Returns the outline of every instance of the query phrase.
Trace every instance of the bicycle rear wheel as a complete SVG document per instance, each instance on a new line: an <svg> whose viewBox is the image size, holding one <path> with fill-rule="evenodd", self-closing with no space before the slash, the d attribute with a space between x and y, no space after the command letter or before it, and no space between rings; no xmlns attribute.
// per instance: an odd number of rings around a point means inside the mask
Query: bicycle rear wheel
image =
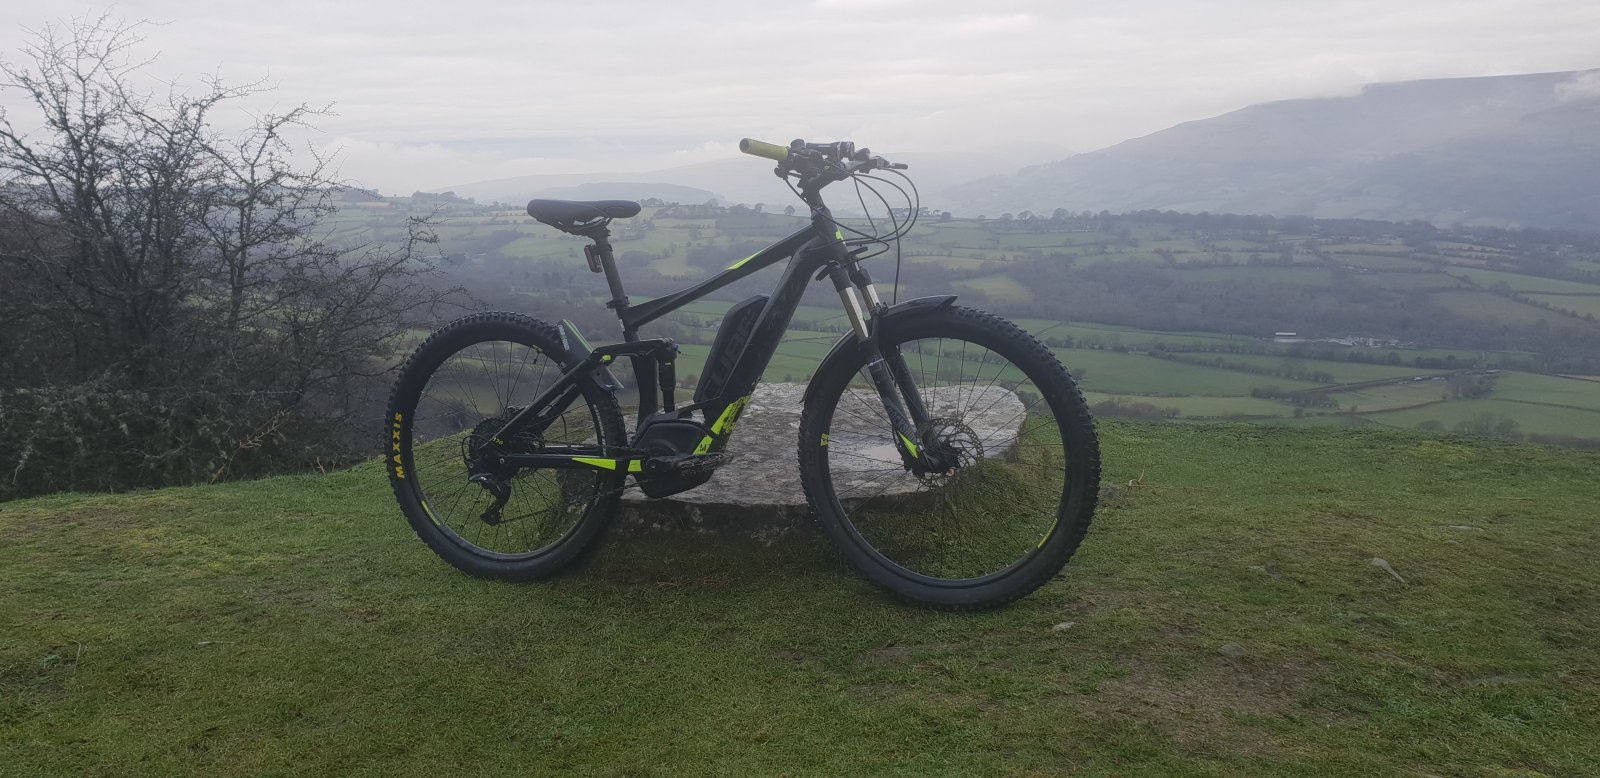
<svg viewBox="0 0 1600 778"><path fill-rule="evenodd" d="M526 468L494 472L484 470L478 454L509 417L544 393L571 365L563 364L559 334L553 326L517 313L484 313L457 319L429 337L408 360L390 398L389 472L392 489L409 523L423 541L448 563L474 576L519 580L547 577L569 566L594 544L617 513L625 475L608 471ZM586 377L580 381L581 396L539 436L525 435L500 444L507 453L535 453L555 447L583 444L603 456L609 448L624 445L624 424L615 397Z"/></svg>
<svg viewBox="0 0 1600 778"><path fill-rule="evenodd" d="M801 421L800 464L807 495L822 527L856 570L895 595L943 609L966 610L996 607L1026 595L1056 574L1074 553L1087 530L1096 503L1099 473L1098 446L1093 424L1078 387L1049 350L1009 322L976 310L948 307L881 324L880 342L886 358L898 350L930 416L918 431L918 447L957 464L939 472L915 472L902 461L888 417L859 355L822 367Z"/></svg>

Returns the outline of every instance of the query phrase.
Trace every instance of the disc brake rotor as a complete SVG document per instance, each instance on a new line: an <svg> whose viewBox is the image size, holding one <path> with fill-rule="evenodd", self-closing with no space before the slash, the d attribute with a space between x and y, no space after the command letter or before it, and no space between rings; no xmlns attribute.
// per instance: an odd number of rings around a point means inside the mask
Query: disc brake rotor
<svg viewBox="0 0 1600 778"><path fill-rule="evenodd" d="M935 486L944 484L956 475L960 470L977 464L983 457L983 448L980 437L973 428L958 419L937 417L929 420L922 434L926 458L938 467L918 476L925 482Z"/></svg>

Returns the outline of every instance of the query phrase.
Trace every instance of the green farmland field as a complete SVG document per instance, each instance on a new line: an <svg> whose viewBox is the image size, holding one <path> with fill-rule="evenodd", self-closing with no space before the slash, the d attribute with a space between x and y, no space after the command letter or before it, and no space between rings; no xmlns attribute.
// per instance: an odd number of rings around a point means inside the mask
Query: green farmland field
<svg viewBox="0 0 1600 778"><path fill-rule="evenodd" d="M1539 308L1485 291L1469 291L1463 290L1442 292L1432 295L1431 300L1461 316L1478 318L1489 317L1504 321L1527 325L1531 325L1542 319L1548 321L1566 318L1568 314L1543 310Z"/></svg>
<svg viewBox="0 0 1600 778"><path fill-rule="evenodd" d="M1436 269L1435 264L1421 260L1393 256L1364 254L1335 254L1330 256L1329 261L1338 265L1363 268L1382 271L1402 271L1427 272Z"/></svg>
<svg viewBox="0 0 1600 778"><path fill-rule="evenodd" d="M1600 285L1589 284L1481 269L1453 267L1446 271L1453 275L1465 277L1481 287L1487 288L1499 284L1504 284L1513 291L1528 293L1567 293L1600 294Z"/></svg>
<svg viewBox="0 0 1600 778"><path fill-rule="evenodd" d="M1573 295L1527 294L1528 298L1536 300L1578 316L1592 316L1600 319L1600 294L1594 295Z"/></svg>
<svg viewBox="0 0 1600 778"><path fill-rule="evenodd" d="M1447 383L1441 379L1403 382L1334 393L1330 396L1339 402L1342 410L1358 409L1362 412L1387 411L1442 402L1449 392Z"/></svg>
<svg viewBox="0 0 1600 778"><path fill-rule="evenodd" d="M1189 354L1183 356L1198 359L1222 359L1225 366L1244 365L1262 369L1279 371L1293 369L1328 373L1332 375L1336 384L1342 384L1436 374L1442 371L1420 369L1401 366L1377 365L1353 362L1309 360L1286 356L1251 355L1247 354Z"/></svg>
<svg viewBox="0 0 1600 778"><path fill-rule="evenodd" d="M1472 421L1486 413L1517 421L1520 432L1593 438L1600 437L1600 411L1498 399L1474 399L1454 400L1418 408L1366 415L1371 420L1388 426L1413 427L1425 421L1439 421L1449 430L1459 423Z"/></svg>
<svg viewBox="0 0 1600 778"><path fill-rule="evenodd" d="M1085 390L1106 393L1213 396L1248 396L1253 387L1270 386L1285 390L1309 389L1319 385L1312 383L1186 364L1142 355L1118 353L1113 351L1078 349L1053 349L1060 361L1071 371L1081 371L1086 375L1080 383Z"/></svg>
<svg viewBox="0 0 1600 778"><path fill-rule="evenodd" d="M1069 216L1065 219L923 219L904 243L908 285L917 295L944 292L965 295L963 303L994 310L1048 342L1098 402L1114 397L1180 410L1180 418L1269 417L1285 423L1379 423L1409 426L1432 419L1448 427L1490 411L1517 419L1520 431L1585 435L1598 401L1589 386L1524 371L1596 372L1542 352L1544 333L1581 343L1586 314L1600 316L1600 278L1591 284L1512 272L1525 262L1530 272L1580 274L1600 270L1588 246L1555 247L1533 258L1520 248L1457 234L1415 241L1406 226L1366 240L1321 222L1284 232L1269 225L1237 229L1232 218ZM614 243L632 272L638 263L674 280L642 279L641 300L707 274L703 255L780 238L804 220L731 208L692 218L664 217L662 208L646 207L637 218L614 223ZM530 222L518 210L473 209L454 202L440 231L440 253L470 257L462 266L498 284L510 277L533 298L559 288L569 301L595 297L600 285L591 278L536 280L517 266L520 261L546 261L581 269L581 240ZM764 377L768 380L803 380L814 372L819 357L847 327L843 314L822 287L794 317L792 331ZM697 374L729 301L706 299L667 316L686 345L679 374ZM1036 288L1024 266L1046 279L1117 294L1122 284L1181 290L1194 283L1194 294L1162 297L1160 316L1141 315L1142 290L1119 307ZM1420 360L1451 369L1509 369L1487 396L1474 400L1445 399L1450 390L1442 381L1410 382L1405 379L1447 372L1411 366ZM407 198L389 198L382 208L361 207L337 215L339 230L365 238L401 233ZM1356 307L1373 300L1376 313L1400 311L1392 332L1366 332L1365 318L1341 315L1345 305L1324 305L1321 294ZM1305 303L1305 322L1292 306L1271 317L1228 319L1231 308L1279 298ZM1330 340L1349 336L1390 337L1421 348L1339 346ZM1470 345L1454 332L1472 328L1508 336L1479 349L1439 347ZM1157 331L1127 325L1127 321L1195 321L1195 329ZM1142 352L1160 350L1191 359L1223 359L1219 367L1158 360ZM1261 372L1327 373L1331 385L1284 379ZM1286 345L1271 342L1274 329L1295 329L1313 342ZM1053 308L1082 311L1108 321L1062 320ZM496 252L474 253L504 238L507 230L520 236ZM1313 391L1331 389L1338 409L1327 407ZM1251 396L1263 390L1302 395L1275 400ZM1340 386L1386 380L1396 382L1348 390ZM1138 264L1138 272L1118 273L1118 265ZM1038 263L1063 262L1058 274Z"/></svg>
<svg viewBox="0 0 1600 778"><path fill-rule="evenodd" d="M1249 397L1153 397L1092 392L1085 392L1085 398L1091 405L1112 400L1120 400L1131 403L1146 403L1163 409L1177 408L1184 418L1286 417L1293 414L1293 407L1285 403Z"/></svg>
<svg viewBox="0 0 1600 778"><path fill-rule="evenodd" d="M1524 402L1567 406L1600 412L1600 383L1580 379L1522 373L1508 373L1501 376L1496 382L1493 394L1494 398Z"/></svg>

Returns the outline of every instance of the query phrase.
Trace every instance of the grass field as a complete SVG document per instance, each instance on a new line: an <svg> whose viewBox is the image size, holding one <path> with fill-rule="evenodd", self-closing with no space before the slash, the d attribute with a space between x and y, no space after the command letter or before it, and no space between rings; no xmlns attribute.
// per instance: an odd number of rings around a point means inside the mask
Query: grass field
<svg viewBox="0 0 1600 778"><path fill-rule="evenodd" d="M1600 285L1590 284L1482 269L1452 267L1447 270L1451 275L1464 277L1478 285L1486 288L1503 283L1513 291L1528 293L1573 293L1600 294Z"/></svg>
<svg viewBox="0 0 1600 778"><path fill-rule="evenodd" d="M1311 295L1331 286L1348 295L1376 294L1423 314L1437 308L1512 330L1546 325L1567 332L1584 325L1582 314L1600 315L1599 285L1508 272L1524 264L1533 272L1585 272L1600 268L1582 246L1562 249L1560 261L1461 237L1428 245L1388 235L1365 241L1319 227L1298 235L1116 217L1111 220L924 220L904 245L917 294L943 290L966 295L965 303L998 310L1030 310L1043 317L1048 307L1022 308L1049 299L1014 273L1013 261L1055 257L1080 267L1102 263L1141 263L1141 274L1161 275L1167 283L1276 284L1287 294ZM1181 407L1185 418L1241 415L1293 420L1294 406L1250 396L1255 389L1306 390L1320 385L1229 369L1162 362L1135 351L1187 351L1201 358L1220 353L1232 368L1282 369L1290 354L1348 354L1405 361L1451 357L1450 368L1528 368L1551 355L1430 348L1377 350L1320 343L1288 348L1266 341L1270 333L1156 332L1097 322L1016 317L1017 323L1058 349L1063 361L1085 378L1084 387L1100 396L1161 397L1161 407ZM707 219L662 218L660 208L647 208L637 218L613 224L619 254L643 254L651 270L685 279L703 277L705 269L686 260L692 250L779 238L800 220L730 211ZM440 252L469 252L468 268L516 271L516 263L466 247L507 229L523 235L500 251L505 255L581 266L580 240L527 221L514 211L461 214L465 206L454 206L440 233ZM1351 423L1458 423L1478 406L1438 401L1434 386L1390 385L1339 393L1342 420ZM1519 372L1482 401L1519 404L1486 406L1496 412L1511 412L1525 431L1551 431L1572 423L1587 434L1589 418L1560 408L1541 412L1539 404L1591 410L1564 384ZM802 380L813 372L823 348L844 330L845 318L824 292L797 311L790 339L764 376L769 380ZM1339 384L1431 374L1423 368L1301 359L1303 370L1330 373ZM393 198L394 207L341 216L337 224L351 232L397 232L405 215L404 198ZM680 324L700 328L685 340L708 341L729 303L703 300L669 317ZM703 372L704 346L686 348L679 375ZM1364 333L1357 322L1335 331L1301 333L1317 339ZM1502 287L1552 309L1532 305L1493 291ZM940 280L926 291L917 285L918 272ZM1301 412L1319 421L1327 409L1310 407Z"/></svg>
<svg viewBox="0 0 1600 778"><path fill-rule="evenodd" d="M1594 295L1570 295L1530 294L1526 296L1579 316L1592 316L1600 318L1600 294Z"/></svg>
<svg viewBox="0 0 1600 778"><path fill-rule="evenodd" d="M1132 403L1147 403L1160 408L1177 408L1184 418L1220 418L1248 416L1253 417L1280 417L1292 414L1293 407L1285 403L1249 397L1153 397L1121 395L1096 392L1085 392L1085 398L1092 405L1109 400L1118 399Z"/></svg>
<svg viewBox="0 0 1600 778"><path fill-rule="evenodd" d="M1493 394L1496 398L1526 402L1562 405L1600 412L1600 387L1589 381L1571 378L1520 373L1505 373L1497 380Z"/></svg>
<svg viewBox="0 0 1600 778"><path fill-rule="evenodd" d="M1075 376L1093 403L1115 398L1178 410L1182 419L1249 417L1276 424L1296 421L1292 403L1252 397L1252 390L1267 387L1283 391L1333 388L1337 409L1310 407L1303 412L1313 417L1305 423L1360 422L1411 428L1424 421L1437 421L1448 429L1488 412L1517 420L1520 432L1600 438L1600 422L1589 411L1600 412L1600 391L1589 381L1515 372L1502 373L1490 397L1477 400L1447 399L1449 388L1440 381L1404 381L1412 377L1440 375L1447 371L1279 355L1196 352L1184 356L1202 359L1222 358L1223 367L1191 364L1102 348L1053 349ZM1211 333L1160 333L1120 327L1019 318L1015 323L1045 339L1071 337L1077 342L1136 349L1211 348L1233 344L1260 347L1260 339ZM842 326L842 313L825 306L801 306L795 316L795 327L763 375L766 381L806 381L839 335L804 328ZM720 318L729 304L717 301L701 301L686 306L676 318L705 325ZM1279 371L1290 367L1333 375L1334 385L1292 380L1234 369L1243 366ZM678 368L679 376L703 374L707 345L684 345ZM1457 356L1463 366L1474 364L1481 356L1467 351L1407 349L1394 352L1403 358ZM1397 378L1396 383L1340 391L1339 385Z"/></svg>
<svg viewBox="0 0 1600 778"><path fill-rule="evenodd" d="M1330 270L1314 267L1255 267L1242 265L1231 267L1208 267L1178 271L1178 278L1196 281L1225 282L1246 279L1290 285L1325 285L1331 282L1332 274Z"/></svg>
<svg viewBox="0 0 1600 778"><path fill-rule="evenodd" d="M1108 393L1192 395L1199 396L1248 396L1253 387L1271 386L1286 390L1315 388L1318 384L1188 364L1141 355L1102 350L1072 349L1053 349L1062 363L1075 374L1083 373L1082 387L1086 390Z"/></svg>
<svg viewBox="0 0 1600 778"><path fill-rule="evenodd" d="M1382 273L1363 274L1356 277L1357 282L1366 286L1400 290L1436 290L1469 288L1469 283L1446 273L1416 273L1384 272Z"/></svg>
<svg viewBox="0 0 1600 778"><path fill-rule="evenodd" d="M917 253L917 254L904 256L904 261L909 264L925 263L955 269L967 270L985 268L1003 268L1002 260L960 256Z"/></svg>
<svg viewBox="0 0 1600 778"><path fill-rule="evenodd" d="M1453 290L1438 293L1431 296L1432 301L1462 316L1481 318L1490 317L1503 321L1531 325L1542 319L1547 321L1566 319L1568 314L1543 310L1534 306L1484 291Z"/></svg>
<svg viewBox="0 0 1600 778"><path fill-rule="evenodd" d="M1490 413L1517 421L1520 432L1554 435L1565 435L1590 438L1600 437L1600 411L1491 398L1454 400L1421 408L1372 414L1365 417L1384 425L1402 427L1413 427L1419 423L1431 420L1440 422L1448 429L1459 423L1471 421L1483 414Z"/></svg>
<svg viewBox="0 0 1600 778"><path fill-rule="evenodd" d="M1077 322L1064 322L1041 319L1016 318L1011 320L1018 326L1040 338L1072 338L1079 342L1100 344L1142 350L1158 349L1179 350L1194 348L1224 347L1231 344L1254 345L1261 343L1260 339L1247 336L1199 332L1186 332L1180 333L1140 330L1128 327Z"/></svg>
<svg viewBox="0 0 1600 778"><path fill-rule="evenodd" d="M1420 260L1401 257L1366 254L1334 254L1329 257L1329 261L1338 265L1384 271L1401 271L1424 272L1433 270L1436 266L1432 263Z"/></svg>
<svg viewBox="0 0 1600 778"><path fill-rule="evenodd" d="M0 505L0 771L12 775L424 775L488 774L707 775L1592 775L1600 773L1600 681L1592 648L1600 642L1600 550L1590 510L1600 501L1600 456L1530 447L1434 440L1404 433L1105 423L1105 483L1115 484L1078 556L1059 579L1007 610L979 615L940 615L893 603L858 579L811 533L767 545L713 536L635 536L612 539L586 568L548 584L512 585L468 579L438 561L399 519L377 466L329 475L112 496L64 496ZM1382 557L1404 583L1368 562Z"/></svg>
<svg viewBox="0 0 1600 778"><path fill-rule="evenodd" d="M1428 380L1388 384L1354 390L1332 393L1331 397L1340 403L1341 409L1347 411L1357 409L1361 412L1373 412L1393 410L1440 402L1450 393L1446 382L1435 380Z"/></svg>
<svg viewBox="0 0 1600 778"><path fill-rule="evenodd" d="M1009 276L1005 275L991 275L958 282L957 287L981 292L994 299L1017 301L1032 301L1033 293L1026 287Z"/></svg>
<svg viewBox="0 0 1600 778"><path fill-rule="evenodd" d="M650 269L667 276L697 277L701 274L699 270L688 264L686 255L681 251L672 256L654 260L649 263Z"/></svg>
<svg viewBox="0 0 1600 778"><path fill-rule="evenodd" d="M1204 359L1221 358L1226 365L1242 365L1271 370L1285 370L1291 368L1331 374L1337 384L1436 374L1442 371L1420 369L1402 366L1374 365L1362 363L1298 359L1286 356L1235 354L1189 354L1185 357Z"/></svg>

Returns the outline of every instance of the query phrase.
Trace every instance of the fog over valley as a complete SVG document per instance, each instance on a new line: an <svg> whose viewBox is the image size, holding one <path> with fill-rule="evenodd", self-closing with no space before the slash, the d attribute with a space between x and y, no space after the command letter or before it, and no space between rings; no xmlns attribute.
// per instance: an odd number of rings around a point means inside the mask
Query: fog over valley
<svg viewBox="0 0 1600 778"><path fill-rule="evenodd" d="M583 5L489 1L449 11L425 2L275 2L270 13L240 15L229 7L167 0L139 0L116 5L116 15L160 23L146 29L155 77L192 85L209 72L236 84L266 78L278 91L251 100L258 109L293 103L332 104L335 112L305 138L324 152L338 151L344 178L393 195L523 175L600 175L659 170L734 157L738 138L850 140L884 151L994 154L997 149L1021 150L1007 165L1049 162L1062 150L1093 151L1170 127L1268 101L1356 94L1365 83L1579 70L1596 67L1593 30L1600 29L1600 6L1579 0L1488 0L1402 3L1348 0L1310 5L1251 0L1207 4L1172 0L1121 6L1014 0L974 4L965 0L818 0L773 7L729 0L674 4L602 0ZM18 15L0 34L0 51L14 52L48 15L80 14L90 6L68 5ZM2 105L21 111L16 95L4 94Z"/></svg>

